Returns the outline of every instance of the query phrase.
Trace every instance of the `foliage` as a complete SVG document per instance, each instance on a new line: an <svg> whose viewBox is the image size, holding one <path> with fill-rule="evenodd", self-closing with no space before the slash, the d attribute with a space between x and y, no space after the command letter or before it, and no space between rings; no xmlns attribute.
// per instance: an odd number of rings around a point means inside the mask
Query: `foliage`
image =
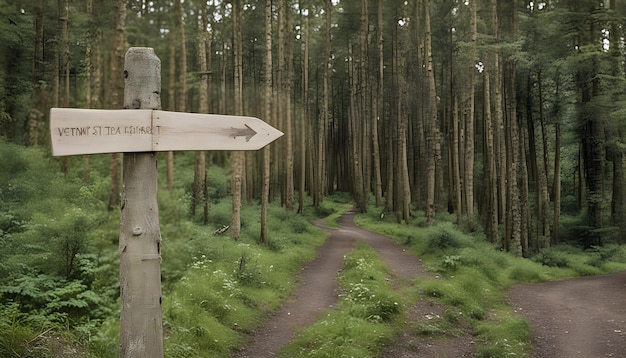
<svg viewBox="0 0 626 358"><path fill-rule="evenodd" d="M506 290L514 284L522 282L539 282L554 279L570 278L583 275L616 272L626 269L624 247L618 245L598 246L585 250L577 246L563 244L543 251L531 260L515 257L498 249L486 241L482 235L475 233L468 234L460 231L449 222L439 222L431 227L417 229L418 224L400 225L371 213L358 215L355 220L358 225L394 238L399 244L409 245L408 250L417 254L430 271L436 274L435 278L422 278L416 281L416 288L423 297L433 299L448 307L444 318L418 325L417 330L422 334L441 336L467 325L472 335L478 336L480 343L476 348L477 357L530 356L530 328L528 322L514 313L511 307L506 304Z"/></svg>

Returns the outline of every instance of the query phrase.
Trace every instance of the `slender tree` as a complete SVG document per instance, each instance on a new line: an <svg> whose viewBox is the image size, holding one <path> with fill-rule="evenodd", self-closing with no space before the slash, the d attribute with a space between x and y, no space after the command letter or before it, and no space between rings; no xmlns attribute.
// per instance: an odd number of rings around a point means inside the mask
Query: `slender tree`
<svg viewBox="0 0 626 358"><path fill-rule="evenodd" d="M304 200L306 193L306 183L307 151L311 142L307 133L310 133L310 120L309 65L309 49L310 27L310 10L300 1L299 5L304 24L302 47L302 92L301 105L300 146L300 166L299 189L299 200L298 213L304 214ZM306 15L302 16L302 11L306 11ZM271 9L269 15L271 21ZM271 50L271 41L270 43L270 52Z"/></svg>
<svg viewBox="0 0 626 358"><path fill-rule="evenodd" d="M468 227L472 232L475 228L474 217L474 137L475 97L475 90L477 37L477 5L478 1L472 0L470 3L470 43L469 54L467 62L467 86L465 90L466 96L464 110L465 108L465 134L464 163L465 167L463 184L464 183L465 206L467 215L467 221Z"/></svg>
<svg viewBox="0 0 626 358"><path fill-rule="evenodd" d="M126 19L126 1L122 0L115 0L115 26L114 45L111 56L111 63L109 83L109 108L118 109L122 107L122 100L124 84L123 79L123 74L124 58L127 46ZM120 189L121 153L115 153L111 155L110 164L110 171L111 183L108 209L112 210L119 205Z"/></svg>
<svg viewBox="0 0 626 358"><path fill-rule="evenodd" d="M242 72L242 33L241 29L242 13L242 5L241 0L233 0L233 46L234 68L234 111L236 115L243 115L243 100L242 87L243 83ZM231 235L234 239L239 239L241 227L241 210L242 188L244 161L244 154L240 151L236 151L231 153L232 169L232 193L233 197L232 210Z"/></svg>
<svg viewBox="0 0 626 358"><path fill-rule="evenodd" d="M271 104L272 98L272 0L265 0L265 6L264 21L265 25L264 32L265 54L263 63L264 67L263 76L263 116L265 120L269 122L272 114L272 108ZM263 183L261 201L261 226L260 241L265 244L268 240L267 229L267 214L270 190L270 159L271 153L268 145L263 150ZM301 191L300 196L304 195Z"/></svg>
<svg viewBox="0 0 626 358"><path fill-rule="evenodd" d="M200 15L198 19L198 63L200 71L200 78L199 109L200 113L209 113L209 96L208 92L209 84L209 75L207 56L207 46L210 47L209 41L207 9L205 0L200 7ZM203 205L203 221L205 225L208 223L208 205L206 175L206 152L202 151L195 152L193 194L192 215L195 215L196 209L198 205Z"/></svg>
<svg viewBox="0 0 626 358"><path fill-rule="evenodd" d="M374 177L374 187L375 205L380 207L382 200L382 189L381 160L379 144L379 132L378 123L384 115L383 108L384 84L384 48L383 25L383 11L382 0L377 0L377 53L378 57L377 76L377 85L374 104L375 104L375 113L371 116L372 120L371 128L372 138L372 154Z"/></svg>
<svg viewBox="0 0 626 358"><path fill-rule="evenodd" d="M435 82L435 75L432 52L432 39L430 17L430 1L424 1L425 50L427 63L427 75L429 99L428 106L429 118L427 124L427 166L426 171L427 193L426 216L427 223L430 224L434 223L436 208L435 194L436 182L436 172L437 162L440 158L439 125L437 109L437 94Z"/></svg>

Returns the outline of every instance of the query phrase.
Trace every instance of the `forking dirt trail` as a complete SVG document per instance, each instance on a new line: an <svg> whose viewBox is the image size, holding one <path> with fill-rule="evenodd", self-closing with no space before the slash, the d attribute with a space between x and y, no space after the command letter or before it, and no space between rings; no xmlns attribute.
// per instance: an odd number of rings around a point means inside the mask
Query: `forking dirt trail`
<svg viewBox="0 0 626 358"><path fill-rule="evenodd" d="M516 312L528 318L533 330L533 344L536 358L569 358L626 357L626 272L616 274L588 277L571 280L519 285L512 288L509 294L509 300ZM339 229L326 228L320 221L314 223L329 234L327 241L318 249L317 257L301 270L300 283L293 297L289 300L249 337L250 343L241 350L234 353L232 358L265 358L276 357L277 352L293 339L297 330L313 324L328 309L333 307L337 300L336 274L343 268L343 258L360 240L375 249L399 280L410 284L410 280L420 277L433 277L422 266L420 260L389 238L357 227L354 222L355 211L350 211L338 219ZM427 299L421 298L410 307L404 307L407 313L406 331L400 334L380 357L389 358L474 357L474 337L468 334L440 339L419 335L414 327L426 317L440 315L445 307Z"/></svg>

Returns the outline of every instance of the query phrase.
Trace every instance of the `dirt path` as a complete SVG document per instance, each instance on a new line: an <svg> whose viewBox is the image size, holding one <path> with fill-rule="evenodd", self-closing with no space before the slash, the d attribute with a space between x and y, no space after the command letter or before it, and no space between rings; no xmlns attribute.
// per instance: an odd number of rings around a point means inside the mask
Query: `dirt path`
<svg viewBox="0 0 626 358"><path fill-rule="evenodd" d="M276 352L291 341L294 336L294 331L312 324L320 317L325 309L332 308L337 299L336 275L343 268L343 257L353 248L357 241L367 242L386 262L398 278L407 281L426 273L419 261L415 256L406 252L402 247L397 245L389 238L357 227L354 223L354 212L348 212L338 220L340 229L330 229L323 227L320 222L315 224L329 233L329 237L324 245L318 251L317 258L301 270L301 281L294 298L287 303L250 337L250 344L242 350L234 354L232 358L258 358L275 357ZM414 352L417 344L408 336L403 336L407 340L406 345L400 343L387 353L384 357L415 357ZM414 315L429 314L432 309L426 313L409 308ZM428 349L432 349L432 342L426 342L425 345L431 345ZM432 357L435 355L424 355L424 357ZM459 357L463 355L453 355Z"/></svg>
<svg viewBox="0 0 626 358"><path fill-rule="evenodd" d="M626 357L626 272L616 274L586 277L579 279L532 284L517 285L510 291L509 298L516 311L528 318L534 331L533 342L537 358L562 358L579 357L583 358L608 357Z"/></svg>
<svg viewBox="0 0 626 358"><path fill-rule="evenodd" d="M573 280L532 284L517 285L510 292L510 301L516 311L529 319L534 331L533 343L536 349L536 358L569 358L626 357L626 273L589 277ZM266 358L275 357L277 352L294 338L296 330L312 324L328 309L333 307L337 299L336 275L343 268L343 258L359 240L368 243L386 262L400 281L409 284L411 279L429 275L421 265L420 260L386 237L357 227L353 222L355 212L348 212L339 219L340 229L325 229L321 222L315 223L330 234L326 242L318 251L317 258L302 269L300 284L293 298L269 318L250 338L250 343L240 351L234 353L232 358ZM441 315L445 307L421 297L418 302L411 303L405 310L407 314L404 330L381 356L385 358L473 357L473 337L465 333L433 338L417 334L416 324Z"/></svg>

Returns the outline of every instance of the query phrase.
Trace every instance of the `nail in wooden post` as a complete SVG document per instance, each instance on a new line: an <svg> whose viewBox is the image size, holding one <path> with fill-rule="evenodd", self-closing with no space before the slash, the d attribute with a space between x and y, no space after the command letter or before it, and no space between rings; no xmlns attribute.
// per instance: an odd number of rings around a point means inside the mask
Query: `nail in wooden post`
<svg viewBox="0 0 626 358"><path fill-rule="evenodd" d="M160 270L161 252L161 239L157 200L157 173L156 156L154 152L124 153L123 162L123 187L119 244L120 260L121 315L120 332L120 347L119 356L123 358L156 358L163 357L163 339ZM161 109L160 95L161 87L161 63L152 48L133 47L128 50L125 57L125 76L124 109Z"/></svg>

